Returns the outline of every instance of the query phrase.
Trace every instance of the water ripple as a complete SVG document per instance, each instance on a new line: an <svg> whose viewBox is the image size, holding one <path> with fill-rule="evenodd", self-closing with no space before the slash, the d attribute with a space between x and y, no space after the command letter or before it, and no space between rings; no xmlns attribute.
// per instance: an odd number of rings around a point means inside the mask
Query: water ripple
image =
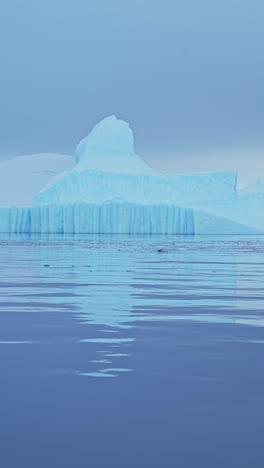
<svg viewBox="0 0 264 468"><path fill-rule="evenodd" d="M145 325L157 323L161 326L170 323L172 327L180 323L194 323L263 328L264 324L264 271L262 257L264 250L264 237L202 237L100 236L30 236L17 236L0 239L1 268L0 273L0 320L11 325L0 330L0 344L24 344L49 343L49 347L62 343L72 343L74 353L78 349L89 356L85 369L79 370L77 357L73 365L76 375L94 377L116 377L133 369L132 358L137 346L138 335ZM31 314L31 329L15 326L19 317L25 323L27 314ZM110 363L109 357L117 363L109 369L100 369L100 365ZM114 333L122 334L114 337L105 336ZM100 353L102 359L96 359L96 352ZM45 316L45 325L41 327L43 321ZM120 364L126 361L126 367Z"/></svg>

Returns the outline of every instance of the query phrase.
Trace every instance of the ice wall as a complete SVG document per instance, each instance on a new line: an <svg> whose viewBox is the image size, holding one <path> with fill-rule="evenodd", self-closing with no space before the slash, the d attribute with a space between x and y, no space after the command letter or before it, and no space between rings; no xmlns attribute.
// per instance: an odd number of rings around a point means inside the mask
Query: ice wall
<svg viewBox="0 0 264 468"><path fill-rule="evenodd" d="M110 234L113 233L120 234L124 233L129 234L194 234L194 221L193 210L164 205L156 206L139 205L124 203L107 203L103 205L93 204L59 205L51 205L22 208L0 208L0 232L25 233L87 233L91 234L100 233Z"/></svg>
<svg viewBox="0 0 264 468"><path fill-rule="evenodd" d="M79 171L72 170L50 184L35 196L35 204L49 204L53 203L58 204L81 203L102 203L116 199L123 200L124 202L148 204L161 204L194 205L207 203L212 204L227 202L231 202L236 200L236 173L218 173L179 175L158 175L146 174L142 175L109 173L102 171L87 170Z"/></svg>
<svg viewBox="0 0 264 468"><path fill-rule="evenodd" d="M13 233L57 233L62 234L66 233L107 234L169 234L178 235L211 234L252 234L258 231L241 224L197 210L169 205L143 205L118 202L114 203L106 203L102 205L94 204L58 205L47 205L31 207L5 208L0 208L0 232Z"/></svg>

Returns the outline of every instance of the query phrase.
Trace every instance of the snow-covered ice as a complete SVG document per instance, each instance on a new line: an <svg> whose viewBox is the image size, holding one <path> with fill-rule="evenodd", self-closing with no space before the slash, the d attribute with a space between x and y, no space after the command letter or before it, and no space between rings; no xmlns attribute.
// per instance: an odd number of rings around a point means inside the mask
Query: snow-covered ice
<svg viewBox="0 0 264 468"><path fill-rule="evenodd" d="M17 158L3 162L0 167L0 232L103 233L180 234L228 234L264 232L264 223L262 216L264 205L264 194L260 180L245 190L237 191L237 174L233 172L200 173L188 174L170 174L154 170L135 153L133 133L128 123L111 115L96 125L89 135L80 142L76 148L75 157L59 155L35 155Z"/></svg>
<svg viewBox="0 0 264 468"><path fill-rule="evenodd" d="M76 162L75 171L92 170L123 174L151 174L155 172L152 168L147 165L134 151L134 138L133 133L127 122L118 119L113 115L104 119L95 126L88 136L83 139L78 145L75 151L75 158Z"/></svg>
<svg viewBox="0 0 264 468"><path fill-rule="evenodd" d="M34 155L20 156L1 162L0 167L0 206L25 206L33 204L34 198L37 193L57 174L71 169L74 165L74 158L70 156L58 154L32 154Z"/></svg>

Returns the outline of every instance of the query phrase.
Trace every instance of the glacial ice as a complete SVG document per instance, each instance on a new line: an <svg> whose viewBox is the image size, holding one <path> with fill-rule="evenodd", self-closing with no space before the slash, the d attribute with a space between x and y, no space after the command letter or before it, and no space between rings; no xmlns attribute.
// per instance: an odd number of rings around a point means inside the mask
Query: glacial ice
<svg viewBox="0 0 264 468"><path fill-rule="evenodd" d="M104 119L95 126L88 136L83 139L78 145L75 151L75 158L76 162L75 171L82 171L86 169L91 170L108 172L112 173L129 174L146 174L156 172L151 168L134 152L134 137L128 123L122 120L119 120L113 115Z"/></svg>
<svg viewBox="0 0 264 468"><path fill-rule="evenodd" d="M248 190L237 191L237 173L231 172L180 174L170 174L154 170L135 153L133 133L128 124L111 115L95 126L91 133L78 144L75 154L75 161L69 156L56 156L48 155L27 157L23 164L23 157L0 164L0 231L11 233L72 233L169 234L248 234L264 232L264 222L262 218L264 203L264 191L260 190L260 181ZM14 173L23 180L19 186L14 179Z"/></svg>
<svg viewBox="0 0 264 468"><path fill-rule="evenodd" d="M131 203L142 204L169 204L185 206L186 204L230 202L236 200L237 173L209 173L177 175L157 172L145 163L134 151L134 141L132 131L127 123L118 119L114 116L110 116L98 124L86 138L79 143L75 152L76 164L72 170L66 172L51 180L49 184L35 196L35 204L103 203L117 200Z"/></svg>

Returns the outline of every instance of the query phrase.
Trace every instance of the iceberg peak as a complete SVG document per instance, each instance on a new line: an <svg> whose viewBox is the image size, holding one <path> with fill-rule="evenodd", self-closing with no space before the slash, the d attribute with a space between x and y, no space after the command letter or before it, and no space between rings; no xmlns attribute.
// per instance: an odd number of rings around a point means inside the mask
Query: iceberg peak
<svg viewBox="0 0 264 468"><path fill-rule="evenodd" d="M78 145L75 151L75 159L77 164L75 170L97 170L109 172L128 173L149 173L154 171L134 152L134 138L133 133L128 123L122 119L118 119L114 114L105 118L96 125L88 135Z"/></svg>

